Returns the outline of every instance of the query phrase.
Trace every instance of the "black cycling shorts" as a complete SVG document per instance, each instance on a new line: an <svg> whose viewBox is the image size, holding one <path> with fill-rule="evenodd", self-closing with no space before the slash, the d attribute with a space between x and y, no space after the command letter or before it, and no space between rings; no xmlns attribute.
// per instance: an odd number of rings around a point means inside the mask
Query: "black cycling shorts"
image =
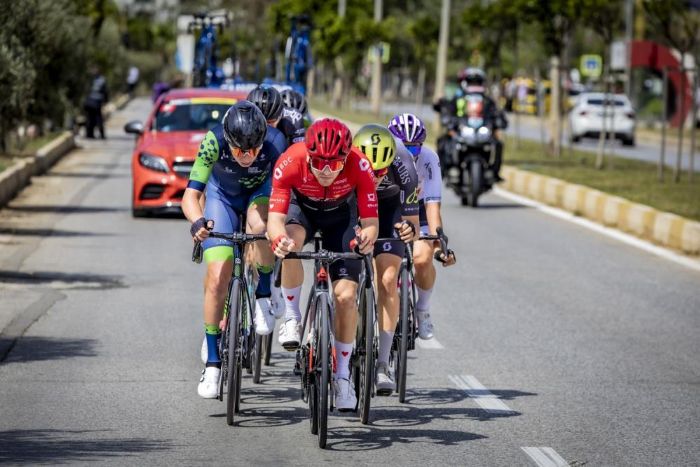
<svg viewBox="0 0 700 467"><path fill-rule="evenodd" d="M380 198L379 205L379 238L399 238L397 233L395 232L394 225L402 220L400 203L384 202ZM381 254L392 254L403 258L406 246L404 242L399 240L395 241L379 241L374 244L374 255L375 257Z"/></svg>
<svg viewBox="0 0 700 467"><path fill-rule="evenodd" d="M313 239L316 232L320 231L323 239L322 246L327 250L335 252L350 252L350 241L355 238L354 228L358 222L357 206L353 196L349 201L336 208L329 210L316 210L304 205L300 205L295 199L291 200L287 216L286 224L296 224L302 226L306 232L305 244ZM337 260L330 267L329 274L332 281L340 279L348 279L358 283L362 265L360 260Z"/></svg>

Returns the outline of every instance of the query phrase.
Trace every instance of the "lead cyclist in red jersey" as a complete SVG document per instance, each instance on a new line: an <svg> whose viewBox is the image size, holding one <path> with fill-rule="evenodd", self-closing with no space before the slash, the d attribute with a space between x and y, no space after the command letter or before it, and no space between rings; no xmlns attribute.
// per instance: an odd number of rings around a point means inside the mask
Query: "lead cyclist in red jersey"
<svg viewBox="0 0 700 467"><path fill-rule="evenodd" d="M274 169L267 229L275 255L282 257L292 251L300 251L305 243L311 240L317 231L322 232L324 249L337 252L349 252L351 240L358 237L360 253L371 254L378 232L378 205L371 164L359 150L352 147L351 131L342 123L334 119L320 119L307 129L306 141L294 144L281 156ZM337 363L334 378L335 406L341 410L353 410L356 405L356 395L350 380L350 361L357 324L357 311L356 294L361 264L359 260L335 261L329 270L335 298L335 346ZM300 320L299 297L303 280L303 268L299 260L285 261L282 271L282 290L285 301L285 321L280 328L280 343L288 350L295 350L300 344ZM355 230L359 214L361 228L357 234Z"/></svg>

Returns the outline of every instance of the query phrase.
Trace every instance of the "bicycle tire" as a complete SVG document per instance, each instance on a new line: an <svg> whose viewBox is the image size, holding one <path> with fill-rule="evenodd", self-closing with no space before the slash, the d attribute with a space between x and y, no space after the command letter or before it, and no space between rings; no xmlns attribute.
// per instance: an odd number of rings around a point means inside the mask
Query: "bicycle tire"
<svg viewBox="0 0 700 467"><path fill-rule="evenodd" d="M405 400L407 369L407 358L409 343L409 298L408 294L409 280L409 275L407 269L402 267L400 274L401 285L400 290L400 316L399 320L400 330L400 337L397 355L396 374L396 383L399 402L404 404Z"/></svg>
<svg viewBox="0 0 700 467"><path fill-rule="evenodd" d="M324 294L319 297L319 305L316 310L320 320L320 361L320 379L318 387L319 398L318 399L318 446L325 450L327 439L327 428L329 401L330 371L330 357L331 353L330 344L330 330L328 320L330 316L330 309L327 300L327 295Z"/></svg>
<svg viewBox="0 0 700 467"><path fill-rule="evenodd" d="M364 306L360 310L360 317L362 325L361 330L362 334L358 344L360 355L360 365L359 370L360 382L359 387L360 391L358 400L361 424L369 424L369 416L374 383L375 339L374 333L375 307L373 293L372 289L368 289L363 287L361 304Z"/></svg>
<svg viewBox="0 0 700 467"><path fill-rule="evenodd" d="M266 366L270 366L270 362L272 350L273 334L274 333L268 334L270 335L265 336L264 343L265 341L264 350L265 348L264 357L264 365Z"/></svg>
<svg viewBox="0 0 700 467"><path fill-rule="evenodd" d="M240 399L242 382L243 358L243 350L249 351L243 348L243 339L248 339L250 343L251 335L245 336L246 329L238 318L238 330L239 350L237 354L236 365L237 376L235 382L235 405L234 409L235 413L239 413L240 409ZM250 304L247 298L247 291L241 287L240 289L239 302L243 305L239 313L239 318L245 312L243 307L250 306ZM252 316L249 312L246 316ZM248 361L248 368L250 365ZM249 344L247 347L251 347Z"/></svg>
<svg viewBox="0 0 700 467"><path fill-rule="evenodd" d="M236 393L240 383L240 353L238 349L239 343L239 332L240 326L239 322L240 314L241 283L239 279L233 278L230 294L228 327L227 378L226 384L228 392L227 395L227 402L226 417L228 425L233 425L234 421L234 414L236 406Z"/></svg>
<svg viewBox="0 0 700 467"><path fill-rule="evenodd" d="M261 368L263 361L263 352L266 347L267 336L262 336L255 333L255 342L252 361L253 367L253 382L256 384L260 384L261 376Z"/></svg>

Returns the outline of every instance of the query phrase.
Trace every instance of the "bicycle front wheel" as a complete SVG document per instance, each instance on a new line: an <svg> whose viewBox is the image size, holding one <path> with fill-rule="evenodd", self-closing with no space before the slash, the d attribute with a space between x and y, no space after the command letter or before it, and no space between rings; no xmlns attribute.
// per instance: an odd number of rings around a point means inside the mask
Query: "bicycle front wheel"
<svg viewBox="0 0 700 467"><path fill-rule="evenodd" d="M316 309L318 316L320 325L319 352L320 369L317 389L318 393L318 404L316 408L318 415L318 444L321 449L326 448L327 434L327 428L329 401L330 373L331 356L330 339L330 329L329 324L330 310L328 302L328 296L324 294L319 297L319 305Z"/></svg>
<svg viewBox="0 0 700 467"><path fill-rule="evenodd" d="M359 397L358 402L361 424L369 424L369 415L374 383L375 343L375 303L373 289L363 287L359 310L360 314L360 338L357 343L359 357Z"/></svg>
<svg viewBox="0 0 700 467"><path fill-rule="evenodd" d="M255 342L253 352L253 356L251 360L253 367L253 381L256 385L260 383L261 375L261 368L263 361L263 354L266 349L266 341L268 340L268 336L262 336L255 333Z"/></svg>
<svg viewBox="0 0 700 467"><path fill-rule="evenodd" d="M228 389L226 417L228 425L233 425L234 419L234 412L237 412L237 399L240 392L241 366L240 335L241 297L242 293L240 280L233 279L230 294L228 323L227 378L226 384Z"/></svg>
<svg viewBox="0 0 700 467"><path fill-rule="evenodd" d="M396 370L396 383L399 401L404 404L405 400L407 368L407 356L409 340L409 295L408 291L409 287L409 275L406 268L402 268L400 275L401 284L400 291L400 316L399 321L400 337L397 355Z"/></svg>

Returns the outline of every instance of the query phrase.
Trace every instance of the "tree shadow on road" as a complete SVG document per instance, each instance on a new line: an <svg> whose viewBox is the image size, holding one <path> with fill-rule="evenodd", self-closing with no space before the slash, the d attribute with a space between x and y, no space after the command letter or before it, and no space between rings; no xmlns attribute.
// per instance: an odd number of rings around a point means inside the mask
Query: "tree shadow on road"
<svg viewBox="0 0 700 467"><path fill-rule="evenodd" d="M85 288L92 289L99 288L99 290L127 287L121 281L120 276L104 275L88 273L72 273L48 271L39 271L27 272L0 270L0 283L22 283L35 284L43 283L60 282L77 285L84 284Z"/></svg>
<svg viewBox="0 0 700 467"><path fill-rule="evenodd" d="M50 177L73 178L92 178L99 179L122 178L128 178L132 175L128 173L108 172L110 173L86 172L51 172L43 175L43 177Z"/></svg>
<svg viewBox="0 0 700 467"><path fill-rule="evenodd" d="M0 349L4 348L8 345L12 346L6 358L2 362L3 365L39 361L56 360L79 357L96 357L98 354L96 350L98 341L94 339L71 339L47 337L40 337L31 336L20 338L12 347L13 338L0 337Z"/></svg>
<svg viewBox="0 0 700 467"><path fill-rule="evenodd" d="M480 210L501 209L513 209L528 208L530 207L525 205L514 203L497 203L481 202L476 209Z"/></svg>
<svg viewBox="0 0 700 467"><path fill-rule="evenodd" d="M103 233L80 231L75 231L59 230L44 228L29 228L7 227L0 227L0 234L19 236L31 236L46 237L50 236L59 237L71 237L94 236L111 236L114 234L108 233Z"/></svg>
<svg viewBox="0 0 700 467"><path fill-rule="evenodd" d="M93 213L120 212L129 211L129 208L125 207L92 206L66 205L58 206L54 205L12 205L5 208L6 209L18 212L45 213L60 213L64 214L75 213Z"/></svg>
<svg viewBox="0 0 700 467"><path fill-rule="evenodd" d="M174 448L172 441L155 439L139 438L102 438L102 430L79 431L75 430L63 430L40 429L36 430L16 430L0 431L0 463L27 464L56 464L115 459L126 462L128 457L149 452L165 451ZM100 437L96 439L85 439L89 437Z"/></svg>

